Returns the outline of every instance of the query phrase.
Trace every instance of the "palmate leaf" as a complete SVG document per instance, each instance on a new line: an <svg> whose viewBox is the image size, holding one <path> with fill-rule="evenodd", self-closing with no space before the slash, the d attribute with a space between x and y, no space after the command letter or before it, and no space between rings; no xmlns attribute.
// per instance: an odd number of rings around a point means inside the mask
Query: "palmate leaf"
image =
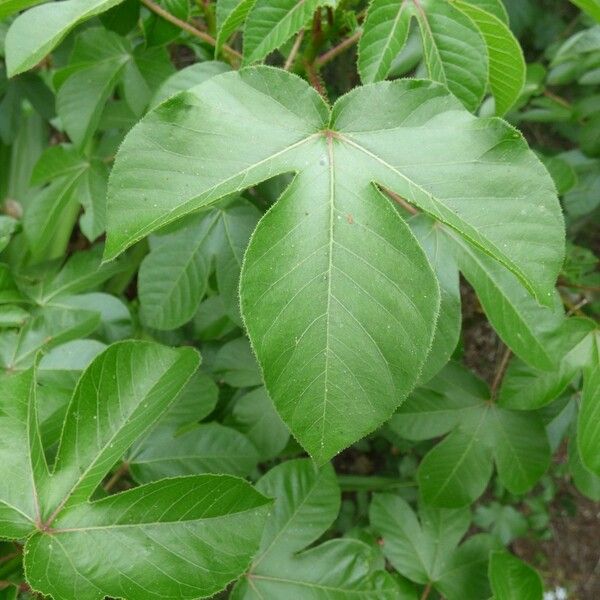
<svg viewBox="0 0 600 600"><path fill-rule="evenodd" d="M64 600L100 600L106 596L135 600L155 598L195 598L212 595L244 571L259 542L268 501L242 480L226 476L203 475L163 480L93 502L88 499L126 449L160 417L198 366L198 354L190 348L169 349L153 343L132 341L115 344L96 357L81 375L66 413L54 468L50 472L42 449L37 424L34 368L2 379L0 403L0 475L7 484L0 491L0 537L26 540L24 551L25 576L33 589Z"/></svg>
<svg viewBox="0 0 600 600"><path fill-rule="evenodd" d="M264 532L259 551L244 577L239 580L232 593L232 600L260 600L264 598L301 598L305 600L345 600L351 598L366 600L397 600L402 597L396 584L389 574L375 567L377 555L373 548L357 540L345 539L334 539L302 552L305 547L320 537L336 518L340 504L340 491L331 465L318 469L310 460L293 460L273 468L257 484L257 489L266 496L275 498L273 510Z"/></svg>
<svg viewBox="0 0 600 600"><path fill-rule="evenodd" d="M504 409L491 402L487 387L464 368L452 362L425 386L414 393L403 405L389 423L395 432L408 439L430 439L449 433L446 437L427 453L419 466L418 479L423 499L430 505L451 508L465 506L481 495L488 484L495 463L500 481L511 493L523 493L529 490L543 474L549 465L550 451L547 435L540 417L536 414Z"/></svg>
<svg viewBox="0 0 600 600"><path fill-rule="evenodd" d="M473 536L459 546L472 521L469 509L438 509L423 507L419 510L419 518L405 500L394 494L376 494L373 499L369 513L371 523L377 532L383 536L383 551L390 564L402 575L419 584L430 584L449 600L461 600L467 597L471 600L487 600L489 596L489 586L486 574L489 550L495 545L492 537L484 534Z"/></svg>
<svg viewBox="0 0 600 600"><path fill-rule="evenodd" d="M331 112L317 93L299 78L276 69L260 67L220 75L160 105L131 130L119 152L110 182L108 235L105 256L108 260L154 230L227 195L288 171L297 176L258 226L247 249L241 283L242 312L268 391L284 421L304 447L321 463L383 422L415 384L432 342L439 300L438 286L426 257L405 223L373 182L394 191L510 270L544 305L553 302L553 284L562 260L563 234L562 219L551 179L516 131L498 119L476 119L439 85L424 81L404 80L358 88L337 101Z"/></svg>

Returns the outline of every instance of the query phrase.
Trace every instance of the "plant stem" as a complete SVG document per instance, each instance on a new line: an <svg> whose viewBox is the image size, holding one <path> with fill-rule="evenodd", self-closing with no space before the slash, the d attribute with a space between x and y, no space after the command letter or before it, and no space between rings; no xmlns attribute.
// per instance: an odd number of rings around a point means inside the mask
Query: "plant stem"
<svg viewBox="0 0 600 600"><path fill-rule="evenodd" d="M216 40L210 35L198 29L192 25L176 17L151 0L140 0L147 8L159 16L202 40L215 48L216 45ZM242 55L234 49L225 44L222 48L223 53L229 57L230 61L239 61L242 57Z"/></svg>
<svg viewBox="0 0 600 600"><path fill-rule="evenodd" d="M558 286L566 288L580 289L584 291L596 292L600 292L600 286L592 286L573 284L568 283L564 282L559 282Z"/></svg>
<svg viewBox="0 0 600 600"><path fill-rule="evenodd" d="M305 71L308 79L310 83L319 93L324 99L328 100L327 93L317 72L315 68L314 64L307 61L305 64Z"/></svg>
<svg viewBox="0 0 600 600"><path fill-rule="evenodd" d="M293 65L296 59L301 45L303 40L304 34L304 29L302 29L297 36L295 40L289 55L286 60L284 66L284 70L289 71Z"/></svg>
<svg viewBox="0 0 600 600"><path fill-rule="evenodd" d="M337 45L317 58L314 63L316 68L319 69L342 53L357 42L363 33L360 29L351 36L347 38Z"/></svg>
<svg viewBox="0 0 600 600"><path fill-rule="evenodd" d="M432 585L431 582L429 582L424 589L422 595L421 594L420 600L427 600L432 589Z"/></svg>
<svg viewBox="0 0 600 600"><path fill-rule="evenodd" d="M496 398L499 387L505 373L510 358L513 352L506 346L495 374L494 379L492 383L490 394L491 394L491 401L494 402Z"/></svg>
<svg viewBox="0 0 600 600"><path fill-rule="evenodd" d="M395 489L416 487L416 483L403 481L396 478L380 476L341 475L337 475L337 479L341 489L345 492L366 491L377 491Z"/></svg>
<svg viewBox="0 0 600 600"><path fill-rule="evenodd" d="M129 469L129 465L127 463L123 463L120 468L116 471L103 487L106 492L110 492L123 476L127 474Z"/></svg>

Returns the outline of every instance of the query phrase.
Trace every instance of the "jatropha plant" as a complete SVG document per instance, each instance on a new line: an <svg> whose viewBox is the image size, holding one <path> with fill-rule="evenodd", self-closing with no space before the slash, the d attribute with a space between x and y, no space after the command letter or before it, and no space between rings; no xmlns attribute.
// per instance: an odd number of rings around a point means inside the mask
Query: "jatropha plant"
<svg viewBox="0 0 600 600"><path fill-rule="evenodd" d="M179 0L4 0L0 8L0 541L0 600L47 598L62 600L229 598L233 600L540 600L557 577L524 561L514 540L542 537L529 515L547 508L559 483L573 497L600 501L600 282L598 252L600 197L600 3L596 0ZM575 582L557 582L580 595Z"/></svg>

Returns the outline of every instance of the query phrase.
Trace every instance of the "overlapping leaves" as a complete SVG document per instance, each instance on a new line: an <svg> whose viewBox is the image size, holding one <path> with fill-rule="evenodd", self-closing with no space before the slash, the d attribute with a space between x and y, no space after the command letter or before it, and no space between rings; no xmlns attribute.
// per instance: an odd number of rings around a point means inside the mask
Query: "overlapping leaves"
<svg viewBox="0 0 600 600"><path fill-rule="evenodd" d="M488 85L494 97L496 114L502 115L515 103L525 82L525 62L518 42L508 27L508 18L501 2L496 0L471 0L461 1L435 0L374 0L370 5L360 43L358 67L363 82L368 83L384 79L389 72L393 61L406 43L412 18L417 20L422 37L425 62L430 78L444 84L471 110L475 110L480 104Z"/></svg>
<svg viewBox="0 0 600 600"><path fill-rule="evenodd" d="M225 476L201 475L163 480L102 499L89 500L105 476L125 450L161 416L198 366L198 354L192 349L173 350L147 342L122 342L112 346L95 358L80 378L66 413L54 467L50 469L41 444L37 421L35 368L2 378L0 468L2 480L8 483L0 493L0 537L25 540L24 561L27 579L34 590L68 600L99 600L109 595L129 600L172 597L193 599L214 594L243 571L258 545L268 501L242 480Z"/></svg>
<svg viewBox="0 0 600 600"><path fill-rule="evenodd" d="M332 540L306 550L305 548L320 537L336 518L340 503L340 492L333 469L328 465L318 470L310 460L294 460L275 467L259 480L256 488L266 496L275 498L273 510L264 532L258 552L247 572L238 582L232 593L232 600L259 600L263 598L290 598L343 600L349 598L380 600L398 600L400 592L392 577L378 566L377 553L373 548L357 540L347 539Z"/></svg>
<svg viewBox="0 0 600 600"><path fill-rule="evenodd" d="M562 223L551 180L516 132L499 120L478 120L467 113L441 86L421 81L403 81L360 88L338 100L331 113L317 93L300 80L276 69L256 68L221 75L161 105L132 130L118 154L109 192L109 223L106 256L112 258L135 241L182 216L279 173L298 173L274 208L261 221L247 250L242 277L242 312L270 394L284 421L317 460L323 461L384 421L416 382L432 341L438 309L438 286L424 254L397 212L372 182L390 189L456 232L462 240L507 268L545 304L553 303L552 287L562 256Z"/></svg>

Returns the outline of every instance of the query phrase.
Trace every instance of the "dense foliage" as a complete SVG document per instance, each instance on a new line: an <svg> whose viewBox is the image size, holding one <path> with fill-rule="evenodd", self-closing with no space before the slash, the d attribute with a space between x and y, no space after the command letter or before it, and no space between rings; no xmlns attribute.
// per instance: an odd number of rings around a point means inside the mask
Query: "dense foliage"
<svg viewBox="0 0 600 600"><path fill-rule="evenodd" d="M547 536L543 518L558 477L595 502L600 501L600 0L278 0L0 0L0 541L0 600L50 597L59 600L230 598L234 600L541 600L546 585L536 570L512 551L515 538ZM474 306L497 353L486 357L467 318Z"/></svg>

